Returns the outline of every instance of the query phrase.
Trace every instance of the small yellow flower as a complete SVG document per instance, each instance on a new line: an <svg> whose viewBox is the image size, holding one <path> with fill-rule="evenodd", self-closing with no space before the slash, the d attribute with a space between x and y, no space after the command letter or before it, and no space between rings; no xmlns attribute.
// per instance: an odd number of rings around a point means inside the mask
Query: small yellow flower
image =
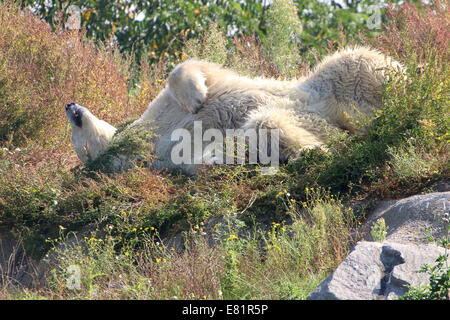
<svg viewBox="0 0 450 320"><path fill-rule="evenodd" d="M238 236L234 234L232 234L226 239L229 240L238 239Z"/></svg>

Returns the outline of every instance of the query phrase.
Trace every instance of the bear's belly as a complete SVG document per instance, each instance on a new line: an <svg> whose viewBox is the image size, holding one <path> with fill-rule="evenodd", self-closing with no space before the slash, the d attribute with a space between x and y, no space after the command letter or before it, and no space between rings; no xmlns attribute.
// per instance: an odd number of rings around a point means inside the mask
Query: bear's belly
<svg viewBox="0 0 450 320"><path fill-rule="evenodd" d="M219 93L207 98L202 108L196 114L188 113L180 113L180 110L171 110L164 114L164 119L155 119L155 124L161 126L157 130L158 138L156 138L155 148L157 159L153 166L156 168L179 168L188 173L194 173L200 164L195 163L194 158L201 158L201 154L196 154L193 150L199 150L198 147L194 147L194 141L200 142L202 146L201 151L212 142L203 140L203 135L207 129L218 129L225 137L227 129L240 129L246 120L249 112L270 101L277 98L261 90L244 91L235 90L237 91ZM172 150L181 143L182 140L188 145L190 144L191 152L191 159L190 163L179 164L173 162ZM185 140L185 136L181 139L180 134L183 130L189 137L190 142ZM184 129L181 131L176 129Z"/></svg>

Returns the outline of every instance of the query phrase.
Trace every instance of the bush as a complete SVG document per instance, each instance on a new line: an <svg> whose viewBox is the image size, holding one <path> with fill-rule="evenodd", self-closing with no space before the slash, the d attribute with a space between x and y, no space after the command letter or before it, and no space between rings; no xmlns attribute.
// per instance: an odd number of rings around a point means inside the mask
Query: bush
<svg viewBox="0 0 450 320"><path fill-rule="evenodd" d="M273 0L267 12L266 21L267 35L261 39L262 51L266 58L277 66L281 75L289 78L293 78L298 75L298 66L300 61L299 48L299 42L302 30L302 26L297 14L297 8L291 0Z"/></svg>
<svg viewBox="0 0 450 320"><path fill-rule="evenodd" d="M387 11L388 24L385 31L378 37L377 41L381 49L396 57L402 61L413 59L417 62L421 68L426 66L421 63L429 63L435 59L430 60L430 53L437 59L436 63L441 65L449 62L450 53L449 49L450 33L450 22L448 18L448 5L445 1L433 0L429 5L406 3L401 6L389 5Z"/></svg>
<svg viewBox="0 0 450 320"><path fill-rule="evenodd" d="M36 140L42 145L50 145L66 139L65 132L68 124L64 112L64 106L69 102L74 101L89 108L93 113L110 122L115 123L129 115L137 114L138 110L133 109L129 102L128 94L129 62L120 56L114 46L97 46L86 40L84 32L58 30L57 32L52 32L49 26L28 11L19 11L14 5L7 3L0 3L0 10L0 73L0 142L8 142L14 146L24 145L28 139Z"/></svg>
<svg viewBox="0 0 450 320"><path fill-rule="evenodd" d="M183 52L183 58L195 58L212 62L220 64L224 64L228 57L227 40L224 35L222 31L216 23L211 23L207 29L204 33L202 38L200 39L193 38L187 41L185 44Z"/></svg>

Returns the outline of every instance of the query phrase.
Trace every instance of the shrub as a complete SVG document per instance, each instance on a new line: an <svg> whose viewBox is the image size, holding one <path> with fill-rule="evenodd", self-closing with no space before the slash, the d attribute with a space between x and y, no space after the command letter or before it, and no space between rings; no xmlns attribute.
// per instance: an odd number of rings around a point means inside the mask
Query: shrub
<svg viewBox="0 0 450 320"><path fill-rule="evenodd" d="M388 153L391 159L389 160L387 164L400 182L410 182L413 180L419 179L424 176L430 175L432 168L436 166L435 162L436 158L431 157L429 153L419 151L417 147L410 142L408 145L395 148L389 148Z"/></svg>
<svg viewBox="0 0 450 320"><path fill-rule="evenodd" d="M150 162L151 148L151 138L155 136L147 128L148 124L135 125L134 127L129 127L131 120L130 120L119 127L105 151L95 159L86 163L86 167L90 170L99 170L108 173L115 173L129 169L133 166L136 165L148 166Z"/></svg>
<svg viewBox="0 0 450 320"><path fill-rule="evenodd" d="M188 40L185 44L183 52L183 58L195 58L212 62L220 64L224 64L228 57L227 40L219 27L219 25L215 23L211 23L208 28L204 32L203 36L199 39L195 38Z"/></svg>
<svg viewBox="0 0 450 320"><path fill-rule="evenodd" d="M403 61L413 58L417 62L419 67L424 67L423 63L428 63L438 58L437 63L448 63L450 55L449 49L450 33L450 25L448 5L445 1L435 0L426 5L420 4L415 4L407 2L400 6L396 6L392 4L388 6L386 14L389 21L384 32L380 34L377 41L379 48ZM436 57L430 61L430 52Z"/></svg>
<svg viewBox="0 0 450 320"><path fill-rule="evenodd" d="M267 35L261 39L262 51L269 61L276 65L283 76L292 78L298 75L298 67L300 59L298 46L302 30L302 26L297 14L297 8L291 0L273 0L267 12L266 20L267 28Z"/></svg>
<svg viewBox="0 0 450 320"><path fill-rule="evenodd" d="M67 122L64 112L64 105L71 101L87 106L93 113L107 121L114 123L141 110L132 109L128 97L129 61L122 58L114 46L97 46L85 40L84 32L59 30L53 33L49 26L30 12L20 11L9 2L0 4L0 67L0 141L9 141L15 146L24 145L27 139L35 139L45 146L66 139L64 133L67 127Z"/></svg>
<svg viewBox="0 0 450 320"><path fill-rule="evenodd" d="M383 218L380 218L375 222L370 231L370 235L371 235L373 241L379 242L383 242L386 238L387 232L387 227Z"/></svg>
<svg viewBox="0 0 450 320"><path fill-rule="evenodd" d="M340 263L347 254L353 241L350 231L354 224L354 217L352 211L342 205L340 201L321 190L307 189L308 201L297 203L287 191L281 191L275 196L286 205L291 215L291 223L272 222L268 228L257 229L249 236L235 229L231 229L228 237L224 239L225 261L225 273L222 283L224 296L233 299L292 299L305 299L309 293L326 276L329 271Z"/></svg>

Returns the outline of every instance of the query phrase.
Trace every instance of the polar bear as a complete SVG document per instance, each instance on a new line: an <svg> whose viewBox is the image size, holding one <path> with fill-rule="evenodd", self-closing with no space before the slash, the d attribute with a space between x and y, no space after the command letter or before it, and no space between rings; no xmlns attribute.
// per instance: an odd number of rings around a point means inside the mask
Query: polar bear
<svg viewBox="0 0 450 320"><path fill-rule="evenodd" d="M279 137L276 147L279 151L282 160L297 156L301 150L322 145L333 130L347 130L351 132L358 132L357 120L374 114L375 110L381 107L382 87L392 70L402 72L403 68L400 63L377 51L364 47L354 47L339 51L327 57L305 77L288 81L272 79L243 77L214 63L196 60L189 60L179 65L169 74L167 87L149 104L146 112L130 126L144 125L157 135L153 142L157 158L153 164L154 168L179 168L192 175L204 162L194 159L198 154L192 155L192 159L183 163L172 162L173 149L180 142L172 137L175 130L182 129L194 135L196 123L201 123L201 130L215 129L223 133L230 129L256 130L267 129L278 129ZM92 131L96 124L82 125L80 129L93 132L84 134L80 139L95 140L99 133ZM106 149L105 144L96 143L99 149L86 151L93 159ZM102 137L110 137L111 128L106 128L97 118L100 129L109 132ZM87 141L80 143L78 140L77 145L95 145ZM89 117L81 123L95 120L88 112ZM74 121L71 121L74 131L79 129ZM202 151L209 142L202 141Z"/></svg>
<svg viewBox="0 0 450 320"><path fill-rule="evenodd" d="M75 151L81 161L85 163L98 157L108 146L113 137L116 132L116 128L104 121L97 118L86 108L73 103L66 104L66 114L72 126L72 143Z"/></svg>

